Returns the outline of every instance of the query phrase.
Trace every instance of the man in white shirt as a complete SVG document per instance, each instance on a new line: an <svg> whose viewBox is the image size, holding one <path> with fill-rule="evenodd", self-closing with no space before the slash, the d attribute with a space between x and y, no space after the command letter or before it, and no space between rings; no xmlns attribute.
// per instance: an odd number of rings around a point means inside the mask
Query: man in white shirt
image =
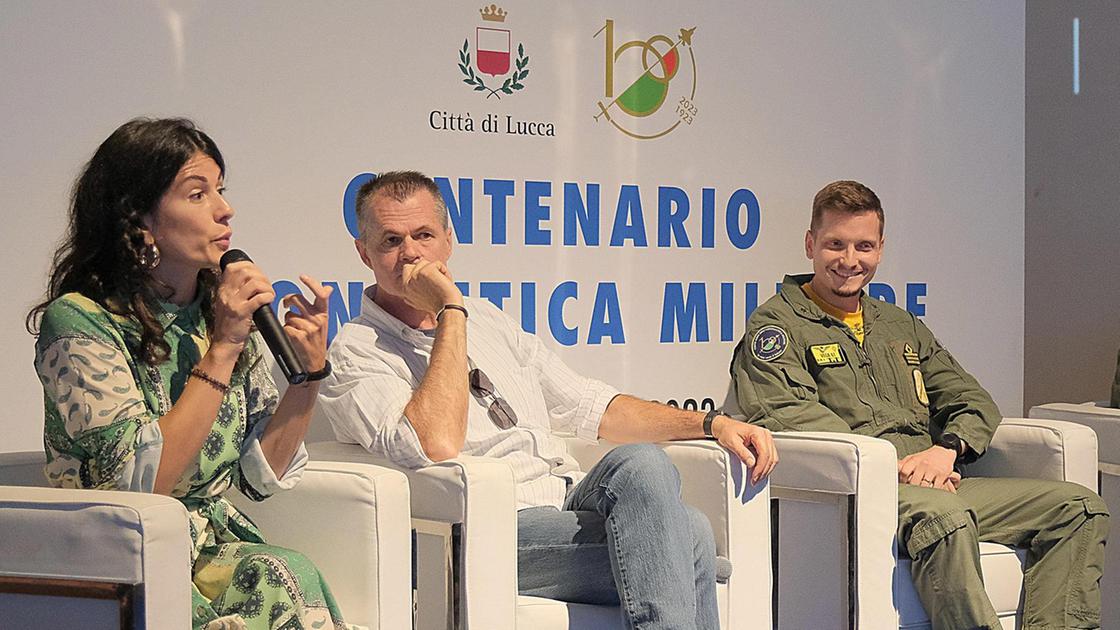
<svg viewBox="0 0 1120 630"><path fill-rule="evenodd" d="M356 203L361 234L354 242L362 260L374 273L377 283L366 291L360 316L343 327L328 352L334 370L321 388L320 401L340 440L355 443L412 469L464 454L502 458L514 468L518 505L519 586L522 593L575 602L620 605L630 628L718 628L713 536L704 515L680 502L678 473L660 449L648 442L713 437L751 466L754 483L770 473L778 459L770 432L717 414L685 411L627 396L602 382L575 374L536 337L525 332L488 301L464 298L453 282L447 264L453 247L446 207L434 181L416 171L384 173L359 189ZM623 443L585 474L567 451L562 434Z"/></svg>

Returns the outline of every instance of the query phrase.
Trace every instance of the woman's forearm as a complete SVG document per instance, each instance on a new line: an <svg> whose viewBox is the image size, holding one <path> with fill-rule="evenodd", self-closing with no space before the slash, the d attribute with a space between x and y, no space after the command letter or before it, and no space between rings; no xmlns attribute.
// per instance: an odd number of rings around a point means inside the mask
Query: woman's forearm
<svg viewBox="0 0 1120 630"><path fill-rule="evenodd" d="M277 478L282 477L306 436L319 389L319 381L288 387L260 438L260 445L267 461Z"/></svg>
<svg viewBox="0 0 1120 630"><path fill-rule="evenodd" d="M188 379L180 396L169 412L159 419L159 424L163 442L153 493L169 495L187 468L196 459L212 428L224 396L220 388L200 378L192 377ZM194 368L215 380L228 386L240 349L212 346Z"/></svg>

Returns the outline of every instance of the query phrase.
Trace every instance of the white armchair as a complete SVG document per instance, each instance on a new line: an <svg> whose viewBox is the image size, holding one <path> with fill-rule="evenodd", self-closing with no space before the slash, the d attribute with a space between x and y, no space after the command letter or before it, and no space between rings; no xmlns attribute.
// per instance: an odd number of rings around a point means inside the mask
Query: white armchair
<svg viewBox="0 0 1120 630"><path fill-rule="evenodd" d="M898 520L897 489L897 456L893 445L884 440L849 434L804 432L775 434L781 459L771 478L771 490L775 503L777 622L779 627L808 628L929 628L929 621L913 587L907 558L899 556L895 538ZM966 476L1014 476L1075 481L1091 487L1095 481L1096 439L1091 429L1068 423L1005 418L984 457L966 469ZM987 592L1006 629L1016 629L1022 590L1022 553L997 544L981 543L981 563Z"/></svg>
<svg viewBox="0 0 1120 630"><path fill-rule="evenodd" d="M1120 510L1120 409L1109 407L1107 401L1077 404L1067 403L1049 403L1031 408L1028 415L1032 418L1047 419L1072 422L1089 427L1096 433L1099 443L1097 467L1098 473L1099 493L1115 516ZM1117 533L1120 529L1114 523L1111 537L1113 541L1107 546L1103 577L1101 583L1102 593L1111 594L1120 593L1120 544L1114 541L1120 538ZM1120 601L1106 595L1102 602L1102 628L1120 628Z"/></svg>
<svg viewBox="0 0 1120 630"><path fill-rule="evenodd" d="M42 452L0 454L0 599L0 616L6 626L25 628L87 627L127 627L177 630L190 628L190 542L187 514L180 502L167 496L125 492L46 488ZM235 502L259 524L271 542L297 549L314 561L327 579L349 623L394 630L411 626L409 499L406 479L395 471L363 464L311 461L299 486L257 504L235 494Z"/></svg>
<svg viewBox="0 0 1120 630"><path fill-rule="evenodd" d="M411 489L413 519L426 523L444 524L451 538L451 567L437 560L421 560L419 570L421 615L445 604L443 597L448 596L452 627L469 629L530 628L536 630L618 628L620 623L618 608L575 604L517 595L516 509L512 471L507 464L491 459L464 456L414 471L405 470ZM709 516L715 536L717 554L728 560L733 574L717 587L722 628L754 628L771 621L769 488L766 482L751 487L748 472L737 459L712 441L688 441L662 445L681 473L683 499ZM326 442L309 445L312 457L390 465L355 445ZM584 470L589 469L611 446L590 444L571 439L568 446ZM423 619L418 628L447 627L445 617ZM440 578L450 569L450 577L445 584Z"/></svg>

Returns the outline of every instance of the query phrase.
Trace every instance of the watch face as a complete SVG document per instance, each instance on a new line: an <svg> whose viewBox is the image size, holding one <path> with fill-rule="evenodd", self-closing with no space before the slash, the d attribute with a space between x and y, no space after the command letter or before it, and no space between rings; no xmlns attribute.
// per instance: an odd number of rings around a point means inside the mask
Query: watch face
<svg viewBox="0 0 1120 630"><path fill-rule="evenodd" d="M948 449L953 450L956 454L960 455L960 438L954 434L950 433L943 433L938 440L938 445Z"/></svg>

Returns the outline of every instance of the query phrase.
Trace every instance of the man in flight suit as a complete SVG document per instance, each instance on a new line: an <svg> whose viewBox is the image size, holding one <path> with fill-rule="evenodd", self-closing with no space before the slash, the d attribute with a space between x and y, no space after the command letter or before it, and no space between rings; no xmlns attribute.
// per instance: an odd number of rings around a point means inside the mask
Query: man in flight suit
<svg viewBox="0 0 1120 630"><path fill-rule="evenodd" d="M1000 622L984 590L980 574L978 542L991 541L1028 549L1023 629L1100 627L1100 580L1109 516L1102 499L1081 485L1065 482L1001 478L961 478L957 466L982 456L1002 416L991 397L954 359L919 319L895 306L867 297L862 290L874 276L883 250L883 211L877 195L858 182L840 181L827 185L814 198L811 226L805 237L806 256L813 261L814 274L786 277L781 291L751 314L746 335L736 349L731 366L738 402L748 421L775 430L804 430L855 433L889 440L898 452L899 508L898 542L912 560L912 580L935 629L1000 628Z"/></svg>

